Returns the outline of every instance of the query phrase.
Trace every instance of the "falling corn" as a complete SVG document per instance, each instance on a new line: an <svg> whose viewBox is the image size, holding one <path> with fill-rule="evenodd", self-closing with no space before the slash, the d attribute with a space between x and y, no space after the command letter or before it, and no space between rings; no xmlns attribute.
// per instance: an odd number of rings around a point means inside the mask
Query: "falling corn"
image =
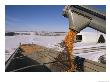
<svg viewBox="0 0 110 82"><path fill-rule="evenodd" d="M70 29L70 30L67 34L64 41L67 53L68 61L69 67L68 71L74 71L75 69L74 65L72 61L72 53L74 44L73 46L74 42L74 41L76 34L76 32Z"/></svg>

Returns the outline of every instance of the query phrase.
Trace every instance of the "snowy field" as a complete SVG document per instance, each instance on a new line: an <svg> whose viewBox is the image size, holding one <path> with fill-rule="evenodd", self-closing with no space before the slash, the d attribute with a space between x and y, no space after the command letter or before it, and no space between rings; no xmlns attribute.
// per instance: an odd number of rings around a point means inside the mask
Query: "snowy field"
<svg viewBox="0 0 110 82"><path fill-rule="evenodd" d="M32 43L47 47L48 48L53 48L59 51L62 51L60 50L62 49L55 45L59 45L57 44L60 43L63 39L64 41L64 37L66 36L45 36L29 35L19 35L15 36L6 36L5 39L5 61L8 59L15 50L20 44L21 42L21 44ZM87 59L93 60L94 61L98 61L98 58L102 55L106 54L106 50L105 47L106 49L106 44L104 43L99 44L101 43L84 43L78 42L80 43L75 43L75 49L73 54L78 56L83 57Z"/></svg>

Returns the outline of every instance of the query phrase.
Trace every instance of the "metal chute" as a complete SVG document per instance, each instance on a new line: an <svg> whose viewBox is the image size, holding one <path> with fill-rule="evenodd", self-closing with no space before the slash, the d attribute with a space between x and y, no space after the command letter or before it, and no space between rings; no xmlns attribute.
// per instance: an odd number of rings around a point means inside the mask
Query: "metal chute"
<svg viewBox="0 0 110 82"><path fill-rule="evenodd" d="M65 6L63 13L63 16L67 17L69 21L69 28L74 30L78 32L79 32L83 29L89 26L90 27L104 33L106 33L106 15L104 13L100 12L97 10L93 9L88 6L84 6L74 5L70 6L72 5L67 6L69 5Z"/></svg>

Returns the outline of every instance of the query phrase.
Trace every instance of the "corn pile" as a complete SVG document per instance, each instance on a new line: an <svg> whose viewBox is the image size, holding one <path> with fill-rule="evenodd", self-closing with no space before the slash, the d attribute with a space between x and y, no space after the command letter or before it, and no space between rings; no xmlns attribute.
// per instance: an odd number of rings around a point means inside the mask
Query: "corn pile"
<svg viewBox="0 0 110 82"><path fill-rule="evenodd" d="M72 59L72 57L73 45L76 34L76 32L71 30L67 33L67 34L64 41L67 53L68 61L69 67L68 71L74 71L75 67L73 64Z"/></svg>
<svg viewBox="0 0 110 82"><path fill-rule="evenodd" d="M41 51L41 47L34 44L24 44L19 47L23 50L23 53L30 54L31 54L37 51Z"/></svg>

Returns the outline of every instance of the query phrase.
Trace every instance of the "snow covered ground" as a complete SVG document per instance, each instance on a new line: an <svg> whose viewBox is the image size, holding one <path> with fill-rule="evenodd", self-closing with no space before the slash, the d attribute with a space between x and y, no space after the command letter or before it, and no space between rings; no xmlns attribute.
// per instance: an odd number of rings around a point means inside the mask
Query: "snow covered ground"
<svg viewBox="0 0 110 82"><path fill-rule="evenodd" d="M59 46L55 46L59 44L57 43L60 43L63 39L64 41L64 37L66 36L46 36L30 35L18 35L16 36L6 36L5 39L5 61L8 59L15 50L20 44L21 42L21 44L32 43L36 44L50 48L53 48L60 51L61 48L57 47ZM100 56L105 54L106 53L106 49L102 49L100 49L100 46L104 46L104 48L105 48L106 44L104 43L102 44L98 43L100 44L96 43L83 43L79 42L81 43L75 43L75 49L73 54L79 56L83 57L87 59L93 60L94 61L98 61L98 59ZM91 47L95 47L97 48L93 49L95 51L89 52L84 53L82 49L84 48L88 48L90 50L85 50L87 51L91 50ZM80 52L82 53L77 53Z"/></svg>
<svg viewBox="0 0 110 82"><path fill-rule="evenodd" d="M31 43L32 45L32 43L36 44L50 48L53 48L55 45L63 40L65 36L44 36L30 35L19 35L15 36L6 36L5 39L5 60L6 60L10 57L10 53L11 55L20 44L21 43L22 44ZM6 53L7 52L9 53Z"/></svg>

